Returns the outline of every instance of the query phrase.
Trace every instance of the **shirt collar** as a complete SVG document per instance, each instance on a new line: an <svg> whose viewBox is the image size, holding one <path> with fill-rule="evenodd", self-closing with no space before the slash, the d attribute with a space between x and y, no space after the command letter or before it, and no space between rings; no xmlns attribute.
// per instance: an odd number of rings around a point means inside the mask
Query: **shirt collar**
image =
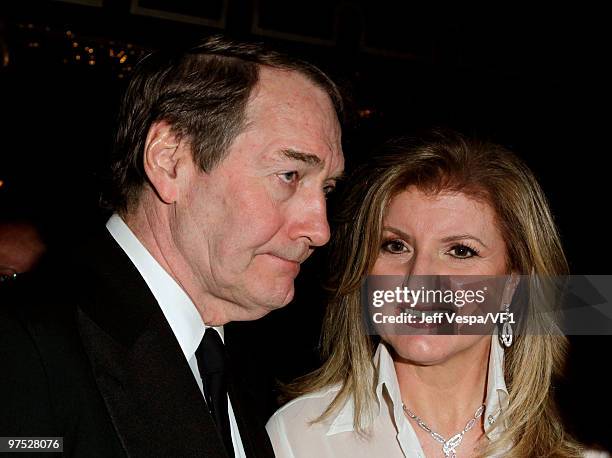
<svg viewBox="0 0 612 458"><path fill-rule="evenodd" d="M107 229L135 266L145 281L158 303L176 338L187 360L193 357L202 339L207 326L203 321L197 309L191 299L172 277L167 273L149 252L119 215L113 214L106 224ZM215 327L224 340L223 326Z"/></svg>
<svg viewBox="0 0 612 458"><path fill-rule="evenodd" d="M503 431L501 427L493 429L493 425L502 411L508 409L508 394L504 377L504 351L499 342L496 334L493 334L489 359L487 382L487 394L485 402L485 432L490 440L496 439ZM385 345L380 343L372 360L377 370L378 374L376 389L377 410L374 417L380 415L380 407L383 402L383 385L385 388L393 404L394 420L395 425L399 425L399 434L409 433L404 429L408 428L408 422L404 421L403 406L393 360ZM354 411L353 399L349 397L332 422L327 432L328 436L343 432L354 431L353 421Z"/></svg>
<svg viewBox="0 0 612 458"><path fill-rule="evenodd" d="M498 335L495 332L492 336L491 349L489 359L489 366L487 388L484 417L485 433L490 440L496 440L507 426L505 425L493 429L494 424L499 417L501 412L507 410L509 405L509 394L506 386L504 374L504 350L499 341ZM504 422L506 421L504 416Z"/></svg>
<svg viewBox="0 0 612 458"><path fill-rule="evenodd" d="M376 386L376 396L377 404L375 417L380 414L380 406L383 401L383 388L385 385L389 395L394 402L394 410L399 405L401 409L401 402L395 402L402 399L399 390L399 385L397 381L393 360L385 345L380 343L373 358L373 362L378 374L378 378ZM349 397L332 422L327 434L328 436L335 434L354 430L354 403L352 397Z"/></svg>

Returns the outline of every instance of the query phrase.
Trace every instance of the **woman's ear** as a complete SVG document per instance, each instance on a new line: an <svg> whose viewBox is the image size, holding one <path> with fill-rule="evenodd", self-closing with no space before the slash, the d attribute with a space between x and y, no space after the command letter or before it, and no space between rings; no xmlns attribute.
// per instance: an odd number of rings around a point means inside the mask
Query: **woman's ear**
<svg viewBox="0 0 612 458"><path fill-rule="evenodd" d="M143 159L145 172L152 186L159 197L164 203L171 204L177 200L179 189L179 185L177 177L177 166L185 154L185 149L189 154L189 148L186 142L181 142L172 129L172 126L164 120L153 123L149 129L145 143Z"/></svg>
<svg viewBox="0 0 612 458"><path fill-rule="evenodd" d="M518 273L513 271L507 278L506 282L502 296L502 302L501 306L503 310L507 305L511 304L515 293L520 282L521 277Z"/></svg>

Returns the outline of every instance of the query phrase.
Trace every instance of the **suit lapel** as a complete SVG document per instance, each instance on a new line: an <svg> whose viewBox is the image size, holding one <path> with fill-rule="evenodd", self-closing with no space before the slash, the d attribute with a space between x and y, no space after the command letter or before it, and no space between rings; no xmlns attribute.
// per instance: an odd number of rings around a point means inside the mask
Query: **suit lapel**
<svg viewBox="0 0 612 458"><path fill-rule="evenodd" d="M253 402L248 391L244 389L241 383L233 373L231 382L228 388L245 453L248 458L259 458L274 457L273 450L265 429L264 425L259 422L256 414L253 410Z"/></svg>
<svg viewBox="0 0 612 458"><path fill-rule="evenodd" d="M85 350L89 358L98 387L103 397L118 436L128 456L198 456L226 458L221 440L182 351L169 325L148 287L125 253L121 250L109 234L105 232L80 254L88 260L81 269L82 300L77 313L77 322Z"/></svg>
<svg viewBox="0 0 612 458"><path fill-rule="evenodd" d="M228 356L230 376L228 390L240 433L241 438L247 458L263 458L274 457L274 453L263 423L261 419L261 412L258 412L258 404L256 401L256 395L248 386L244 378L241 374L243 368L235 364L237 358L232 358L232 353L236 356L240 349L234 347L232 325L226 326L225 339Z"/></svg>

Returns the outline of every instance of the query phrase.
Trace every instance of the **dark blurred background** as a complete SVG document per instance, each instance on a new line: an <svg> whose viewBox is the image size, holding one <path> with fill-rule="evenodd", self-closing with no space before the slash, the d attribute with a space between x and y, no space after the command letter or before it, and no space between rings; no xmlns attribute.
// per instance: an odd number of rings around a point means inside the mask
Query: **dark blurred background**
<svg viewBox="0 0 612 458"><path fill-rule="evenodd" d="M60 246L80 232L104 223L109 213L99 206L120 94L137 60L148 52L162 46L186 43L213 34L223 33L233 38L262 41L318 64L341 84L349 100L349 116L343 136L348 170L366 157L374 144L391 135L412 133L433 126L453 128L504 144L522 156L538 176L551 203L574 274L611 274L605 216L609 207L608 122L610 44L606 14L586 5L521 6L513 2L466 6L416 2L313 0L306 2L271 0L73 0L38 2L1 2L0 16L0 221L29 220L37 226L48 246ZM260 377L252 382L267 390L271 411L277 391L275 381L287 381L316 367L318 335L325 299L319 283L323 280L326 253L324 249L306 264L297 284L295 302L257 322L236 324L228 328L244 344L243 363L258 366ZM612 411L612 397L606 375L612 340L607 337L573 337L567 377L556 388L568 428L583 442L612 450L612 433L608 414Z"/></svg>

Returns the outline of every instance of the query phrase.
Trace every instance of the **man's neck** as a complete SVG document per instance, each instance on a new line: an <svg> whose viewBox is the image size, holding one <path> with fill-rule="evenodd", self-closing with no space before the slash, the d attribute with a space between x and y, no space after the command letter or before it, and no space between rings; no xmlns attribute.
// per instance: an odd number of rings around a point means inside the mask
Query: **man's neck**
<svg viewBox="0 0 612 458"><path fill-rule="evenodd" d="M156 261L174 280L187 294L191 299L205 323L210 326L220 326L226 324L229 320L226 311L235 304L229 304L207 293L200 285L194 274L182 260L172 253L177 253L177 249L173 242L165 216L150 207L147 211L142 206L138 206L132 213L120 215L123 220L138 239Z"/></svg>

